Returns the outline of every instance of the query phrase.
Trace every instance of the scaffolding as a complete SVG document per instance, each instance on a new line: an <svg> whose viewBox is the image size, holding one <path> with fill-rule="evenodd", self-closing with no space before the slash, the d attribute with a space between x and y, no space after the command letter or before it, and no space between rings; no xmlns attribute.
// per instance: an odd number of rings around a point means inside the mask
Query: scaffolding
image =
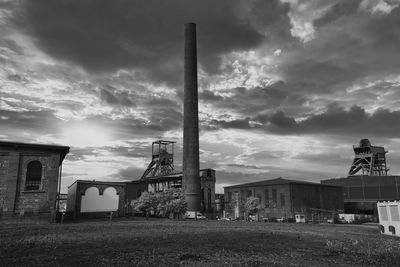
<svg viewBox="0 0 400 267"><path fill-rule="evenodd" d="M159 141L152 142L152 160L143 174L141 179L146 179L146 178L162 176L172 174L174 173L174 164L173 160L174 148L174 141L157 140Z"/></svg>
<svg viewBox="0 0 400 267"><path fill-rule="evenodd" d="M371 176L386 176L389 170L387 167L385 154L388 152L383 148L385 147L372 146L368 139L361 139L359 146L353 146L355 157L349 171L348 176L362 175Z"/></svg>

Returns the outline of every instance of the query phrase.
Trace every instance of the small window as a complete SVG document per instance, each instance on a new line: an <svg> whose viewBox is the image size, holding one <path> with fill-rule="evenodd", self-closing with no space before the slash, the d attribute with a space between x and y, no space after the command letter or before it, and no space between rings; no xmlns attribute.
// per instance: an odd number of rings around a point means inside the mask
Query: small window
<svg viewBox="0 0 400 267"><path fill-rule="evenodd" d="M379 206L379 210L380 218L382 221L388 221L388 215L387 211L386 206Z"/></svg>
<svg viewBox="0 0 400 267"><path fill-rule="evenodd" d="M38 161L31 161L28 165L27 167L26 178L25 190L30 191L36 190L40 190L41 185L42 173L42 164Z"/></svg>
<svg viewBox="0 0 400 267"><path fill-rule="evenodd" d="M284 207L285 205L285 196L282 192L280 195L281 207Z"/></svg>
<svg viewBox="0 0 400 267"><path fill-rule="evenodd" d="M252 191L251 190L247 190L247 197L251 197L252 195Z"/></svg>
<svg viewBox="0 0 400 267"><path fill-rule="evenodd" d="M208 210L211 211L211 204L212 200L211 202L212 195L211 188L208 188Z"/></svg>
<svg viewBox="0 0 400 267"><path fill-rule="evenodd" d="M232 192L228 192L228 201L229 203L232 199Z"/></svg>
<svg viewBox="0 0 400 267"><path fill-rule="evenodd" d="M400 221L400 219L398 207L397 205L390 205L389 208L391 216L392 221Z"/></svg>
<svg viewBox="0 0 400 267"><path fill-rule="evenodd" d="M272 198L273 202L275 202L276 204L277 200L277 189L272 189Z"/></svg>

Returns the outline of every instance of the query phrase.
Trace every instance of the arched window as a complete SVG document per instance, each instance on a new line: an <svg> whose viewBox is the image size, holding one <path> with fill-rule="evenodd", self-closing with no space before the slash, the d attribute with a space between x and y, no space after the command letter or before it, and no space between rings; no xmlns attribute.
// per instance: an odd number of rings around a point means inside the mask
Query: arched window
<svg viewBox="0 0 400 267"><path fill-rule="evenodd" d="M41 185L42 171L42 164L38 161L31 161L28 165L27 167L26 178L25 190L30 191L35 190L39 190Z"/></svg>

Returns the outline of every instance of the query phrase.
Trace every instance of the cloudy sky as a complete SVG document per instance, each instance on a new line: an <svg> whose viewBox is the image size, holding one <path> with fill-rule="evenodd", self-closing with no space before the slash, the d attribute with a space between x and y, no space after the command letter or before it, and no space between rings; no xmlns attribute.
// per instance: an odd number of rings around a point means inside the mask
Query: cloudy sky
<svg viewBox="0 0 400 267"><path fill-rule="evenodd" d="M222 186L278 177L312 181L347 175L353 156L352 145L356 145L361 138L369 138L373 145L382 145L389 150L388 163L392 174L400 174L400 0L394 0L167 0L28 0L0 0L0 140L66 145L72 148L63 165L63 191L76 179L119 181L138 179L151 160L151 142L160 139L176 141L175 162L177 171L181 169L182 156L183 68L183 23L196 22L198 34L200 144L201 168L216 168L219 193Z"/></svg>

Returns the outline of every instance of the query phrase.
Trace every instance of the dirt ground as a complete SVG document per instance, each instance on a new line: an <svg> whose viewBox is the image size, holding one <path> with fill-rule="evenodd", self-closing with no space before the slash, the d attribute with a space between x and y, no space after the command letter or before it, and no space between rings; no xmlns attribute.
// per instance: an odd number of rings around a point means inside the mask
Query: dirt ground
<svg viewBox="0 0 400 267"><path fill-rule="evenodd" d="M399 266L400 258L400 238L380 235L377 226L328 225L227 221L189 221L155 220L146 221L138 219L111 221L92 221L63 224L51 224L26 222L8 223L0 222L0 266L75 266L79 265L94 266Z"/></svg>

